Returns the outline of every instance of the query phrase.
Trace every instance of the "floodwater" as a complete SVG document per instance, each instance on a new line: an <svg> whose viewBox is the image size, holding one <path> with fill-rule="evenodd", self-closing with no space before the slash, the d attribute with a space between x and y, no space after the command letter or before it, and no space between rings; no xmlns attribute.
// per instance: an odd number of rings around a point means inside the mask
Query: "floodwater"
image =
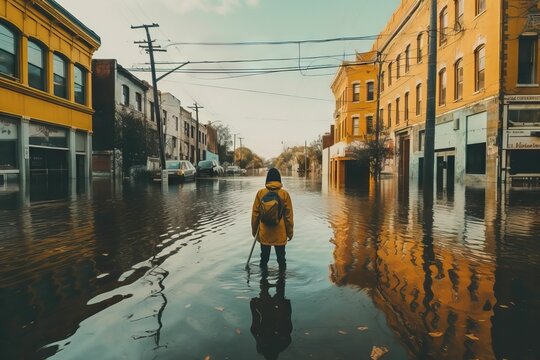
<svg viewBox="0 0 540 360"><path fill-rule="evenodd" d="M438 193L432 210L423 210L421 194L414 186L404 187L391 180L382 181L381 186L337 191L310 180L283 178L291 195L295 212L295 237L287 247L288 270L279 273L273 253L267 277L257 268L259 250L256 246L249 271L243 270L251 246L250 217L254 195L265 179L261 177L236 178L208 179L182 185L170 185L164 192L159 185L124 184L120 187L105 181L54 190L54 183L27 191L0 190L0 359L120 359L369 359L374 347L389 350L382 359L535 359L540 353L538 338L540 317L540 191L532 189L497 191L496 187L457 188L451 193Z"/></svg>

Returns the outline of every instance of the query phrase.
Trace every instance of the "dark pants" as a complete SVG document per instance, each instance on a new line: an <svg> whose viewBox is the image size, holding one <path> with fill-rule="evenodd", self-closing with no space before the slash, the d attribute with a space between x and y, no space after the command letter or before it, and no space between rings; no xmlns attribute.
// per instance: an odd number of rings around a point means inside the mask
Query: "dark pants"
<svg viewBox="0 0 540 360"><path fill-rule="evenodd" d="M274 246L278 264L280 268L284 268L286 266L285 251L285 245L280 245L282 246ZM262 244L260 245L261 251L261 255L260 266L267 266L269 260L271 249L272 246L268 245L264 245Z"/></svg>

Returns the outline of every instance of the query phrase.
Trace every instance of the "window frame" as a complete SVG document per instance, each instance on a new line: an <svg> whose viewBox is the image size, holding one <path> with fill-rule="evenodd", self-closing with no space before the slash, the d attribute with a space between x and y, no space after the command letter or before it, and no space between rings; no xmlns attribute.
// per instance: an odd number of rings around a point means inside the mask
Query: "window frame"
<svg viewBox="0 0 540 360"><path fill-rule="evenodd" d="M40 41L33 38L29 38L27 42L27 66L28 86L41 91L47 91L48 56L47 58L48 51L47 47ZM34 64L30 62L30 49L31 45L35 45L41 52L42 67L40 68ZM41 70L40 79L40 83L37 87L31 84L31 75L30 71L31 67L32 66Z"/></svg>
<svg viewBox="0 0 540 360"><path fill-rule="evenodd" d="M396 63L396 80L399 79L401 74L400 73L401 54L398 54L395 61Z"/></svg>
<svg viewBox="0 0 540 360"><path fill-rule="evenodd" d="M480 44L474 51L474 63L475 69L474 67L475 75L475 92L483 91L485 88L485 44ZM481 51L483 55L481 59L480 55ZM480 70L480 65L482 67Z"/></svg>
<svg viewBox="0 0 540 360"><path fill-rule="evenodd" d="M410 94L408 90L404 95L404 121L408 121L409 119L409 100Z"/></svg>
<svg viewBox="0 0 540 360"><path fill-rule="evenodd" d="M0 76L5 76L11 79L20 80L20 60L21 56L20 45L21 34L15 27L8 23L0 20L0 25L7 30L13 37L13 53L11 53L5 49L0 49L0 50L12 57L12 71L11 73L0 71Z"/></svg>
<svg viewBox="0 0 540 360"><path fill-rule="evenodd" d="M418 64L423 62L423 34L421 31L417 36L417 62Z"/></svg>
<svg viewBox="0 0 540 360"><path fill-rule="evenodd" d="M126 106L129 106L130 104L130 89L128 85L127 84L123 84L121 85L122 91L122 104Z"/></svg>
<svg viewBox="0 0 540 360"><path fill-rule="evenodd" d="M352 123L352 136L360 136L360 121L359 123L360 117L357 115L355 115L351 117Z"/></svg>
<svg viewBox="0 0 540 360"><path fill-rule="evenodd" d="M538 85L537 74L538 58L537 54L538 50L538 35L523 35L523 34L519 36L518 43L518 55L517 78L517 85ZM529 59L525 62L523 60L522 49L524 49L525 39L532 45L532 50L530 50ZM528 75L528 79L525 81L521 81L524 79L523 74ZM523 64L527 64L527 68L522 68Z"/></svg>
<svg viewBox="0 0 540 360"><path fill-rule="evenodd" d="M462 100L463 98L463 85L464 79L463 58L459 58L454 64L454 99L455 101Z"/></svg>
<svg viewBox="0 0 540 360"><path fill-rule="evenodd" d="M438 106L442 106L446 105L447 85L447 73L446 68L442 68L438 73L438 81L439 85L438 90Z"/></svg>
<svg viewBox="0 0 540 360"><path fill-rule="evenodd" d="M400 97L397 97L395 100L395 123L397 126L400 122Z"/></svg>
<svg viewBox="0 0 540 360"><path fill-rule="evenodd" d="M372 114L370 115L365 115L366 123L366 132L367 134L371 134L374 132L373 125L374 116Z"/></svg>
<svg viewBox="0 0 540 360"><path fill-rule="evenodd" d="M390 87L392 84L392 68L393 62L390 62L388 65L387 71L388 73L388 86Z"/></svg>
<svg viewBox="0 0 540 360"><path fill-rule="evenodd" d="M456 25L457 24L463 25L464 7L464 0L454 0L455 11L454 13Z"/></svg>
<svg viewBox="0 0 540 360"><path fill-rule="evenodd" d="M420 116L421 115L422 97L422 84L420 83L416 85L415 90L416 99L415 104L415 112L416 116Z"/></svg>
<svg viewBox="0 0 540 360"><path fill-rule="evenodd" d="M352 84L352 101L355 102L359 102L360 100L360 83L358 82L356 82Z"/></svg>
<svg viewBox="0 0 540 360"><path fill-rule="evenodd" d="M448 26L448 7L446 6L441 9L441 10L439 14L439 46L446 44L447 40L447 33L446 33Z"/></svg>
<svg viewBox="0 0 540 360"><path fill-rule="evenodd" d="M366 84L366 101L374 101L375 99L375 92L374 94L375 89L374 85L374 81L367 81Z"/></svg>
<svg viewBox="0 0 540 360"><path fill-rule="evenodd" d="M74 101L82 105L87 105L87 88L88 90L87 81L88 71L86 68L79 64L75 64L74 67L74 77L73 81L74 87ZM77 69L81 72L81 76L82 84L77 84L76 79L77 78L76 73ZM82 101L77 95L77 86L80 86L82 90Z"/></svg>
<svg viewBox="0 0 540 360"><path fill-rule="evenodd" d="M477 16L481 14L486 11L487 5L487 4L486 0L476 0L475 3L475 16Z"/></svg>
<svg viewBox="0 0 540 360"><path fill-rule="evenodd" d="M67 58L62 54L58 52L54 52L53 55L53 93L54 95L65 99L69 99L68 86L68 81L69 73L68 66L69 62ZM57 67L58 60L62 61L64 73L64 77L61 77L57 72ZM58 93L60 92L57 90L57 86L61 86L58 84L57 77L63 79L63 86L64 88L63 95Z"/></svg>
<svg viewBox="0 0 540 360"><path fill-rule="evenodd" d="M410 70L410 45L407 45L405 49L405 73L408 73Z"/></svg>
<svg viewBox="0 0 540 360"><path fill-rule="evenodd" d="M387 106L387 116L388 114L387 123L388 129L390 129L392 125L392 103L388 103Z"/></svg>

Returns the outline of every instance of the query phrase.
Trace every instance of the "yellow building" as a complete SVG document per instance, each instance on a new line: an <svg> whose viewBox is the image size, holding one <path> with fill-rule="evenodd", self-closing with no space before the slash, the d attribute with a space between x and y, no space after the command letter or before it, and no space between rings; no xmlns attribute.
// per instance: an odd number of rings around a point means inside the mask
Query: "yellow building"
<svg viewBox="0 0 540 360"><path fill-rule="evenodd" d="M375 127L377 68L374 63L376 52L364 54L357 54L355 62L344 62L341 66L332 83L331 88L336 101L334 116L334 134L333 145L330 150L329 164L330 182L335 186L339 186L345 183L345 173L350 175L353 170L351 164L353 159L348 150L350 145L359 145L365 140L367 136L374 133Z"/></svg>
<svg viewBox="0 0 540 360"><path fill-rule="evenodd" d="M540 93L538 75L538 32L540 28L540 10L537 0L511 2L507 0L485 1L446 0L437 2L437 88L434 96L436 101L435 154L434 168L437 188L451 188L456 182L464 184L469 183L505 181L510 179L540 177L540 163L536 160L540 155ZM371 49L381 54L381 86L379 113L381 126L389 131L395 147L395 156L390 165L393 173L400 177L417 181L422 178L427 91L427 66L430 1L403 0Z"/></svg>
<svg viewBox="0 0 540 360"><path fill-rule="evenodd" d="M91 73L91 57L100 45L100 38L53 0L26 1L22 0L0 0L0 181L19 180L23 183L30 178L38 178L44 174L60 179L90 176L92 126Z"/></svg>

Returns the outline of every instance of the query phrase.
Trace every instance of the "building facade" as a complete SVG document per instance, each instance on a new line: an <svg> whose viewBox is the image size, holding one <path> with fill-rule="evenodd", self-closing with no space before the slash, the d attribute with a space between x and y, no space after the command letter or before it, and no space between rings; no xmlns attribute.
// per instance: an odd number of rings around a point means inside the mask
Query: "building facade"
<svg viewBox="0 0 540 360"><path fill-rule="evenodd" d="M28 179L54 175L60 179L89 177L91 172L92 127L91 68L92 55L100 45L100 37L53 0L38 0L30 2L21 0L0 0L0 106L0 181L19 181L24 184Z"/></svg>
<svg viewBox="0 0 540 360"><path fill-rule="evenodd" d="M487 1L446 0L437 2L437 37L435 46L437 51L437 83L435 95L436 110L434 170L437 189L452 188L455 183L467 184L493 182L536 177L540 175L540 164L532 160L540 154L540 137L537 133L540 94L538 75L538 32L540 28L540 13L538 1L511 2L507 0ZM389 134L395 155L388 164L391 172L400 178L417 182L421 182L424 165L424 140L426 116L429 22L430 2L417 0L403 0L371 49L381 55L381 61L376 62L381 72L379 107L378 112L381 127ZM352 90L352 80L346 85Z"/></svg>

